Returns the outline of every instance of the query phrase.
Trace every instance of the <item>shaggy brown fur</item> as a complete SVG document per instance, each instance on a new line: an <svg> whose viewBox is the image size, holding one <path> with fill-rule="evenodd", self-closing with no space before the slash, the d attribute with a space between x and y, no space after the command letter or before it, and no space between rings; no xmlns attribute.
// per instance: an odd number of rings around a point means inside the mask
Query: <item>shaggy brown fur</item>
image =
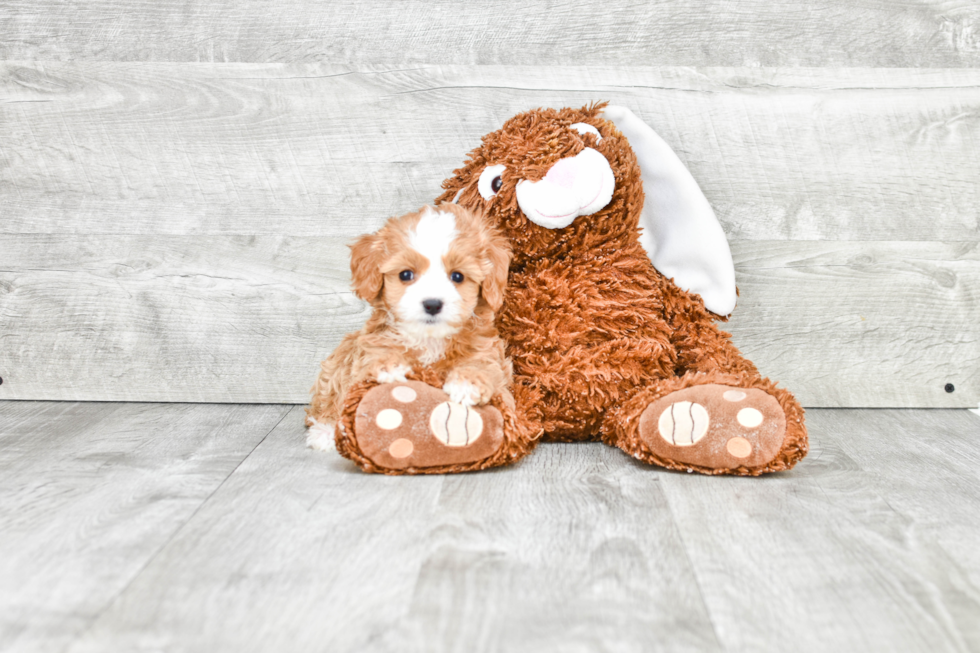
<svg viewBox="0 0 980 653"><path fill-rule="evenodd" d="M654 268L638 239L638 223L644 199L637 160L625 138L599 114L604 104L576 109L540 109L514 116L499 130L486 136L464 166L442 184L445 191L436 202L453 202L479 210L510 239L513 250L508 290L496 323L514 363L516 386L542 398L539 404L518 404L525 416L538 415L546 441L602 440L652 464L707 473L754 475L790 468L807 453L807 439L800 406L791 395L763 378L714 323L719 317L707 312L700 297L684 291ZM785 413L788 427L780 455L762 468L709 469L680 464L654 456L636 434L638 414L654 400L680 388L703 382L762 388L777 398ZM595 214L579 217L567 228L550 230L528 221L518 206L514 188L519 180L540 181L556 161L577 154L589 146L604 155L613 170L616 187L610 203ZM477 181L485 166L505 164L500 192L488 201L479 194ZM568 126L585 122L597 128L603 139L579 134Z"/></svg>

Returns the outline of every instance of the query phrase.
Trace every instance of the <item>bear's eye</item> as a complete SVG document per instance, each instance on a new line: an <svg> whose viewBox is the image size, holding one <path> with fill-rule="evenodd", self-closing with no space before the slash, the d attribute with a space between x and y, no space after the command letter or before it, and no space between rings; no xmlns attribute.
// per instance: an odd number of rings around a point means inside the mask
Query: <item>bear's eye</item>
<svg viewBox="0 0 980 653"><path fill-rule="evenodd" d="M480 176L478 183L478 189L483 199L488 200L494 197L502 189L502 175L507 168L503 165L493 165L484 169Z"/></svg>
<svg viewBox="0 0 980 653"><path fill-rule="evenodd" d="M414 272L410 270L404 270L399 273L399 279L404 282L408 282L413 280L414 276Z"/></svg>
<svg viewBox="0 0 980 653"><path fill-rule="evenodd" d="M464 275L457 271L451 273L450 277L453 282L457 284L464 282Z"/></svg>
<svg viewBox="0 0 980 653"><path fill-rule="evenodd" d="M571 125L570 124L570 129L577 131L580 135L591 134L595 135L597 143L601 141L602 137L597 128L592 125L585 123L576 123Z"/></svg>

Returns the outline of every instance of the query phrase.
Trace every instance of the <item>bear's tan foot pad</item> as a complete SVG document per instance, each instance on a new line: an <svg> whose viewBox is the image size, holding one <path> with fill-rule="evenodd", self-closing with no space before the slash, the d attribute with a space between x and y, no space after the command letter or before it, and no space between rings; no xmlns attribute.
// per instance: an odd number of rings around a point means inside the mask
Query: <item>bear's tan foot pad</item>
<svg viewBox="0 0 980 653"><path fill-rule="evenodd" d="M503 443L503 419L499 411L491 406L467 407L450 401L447 394L422 382L409 381L380 385L370 390L358 404L355 421L356 439L361 452L378 467L401 470L473 463L493 455Z"/></svg>
<svg viewBox="0 0 980 653"><path fill-rule="evenodd" d="M774 459L782 447L786 430L785 414L777 400L762 390L715 384L706 384L675 391L649 405L640 416L639 435L654 454L669 461L715 469L752 468L762 466Z"/></svg>

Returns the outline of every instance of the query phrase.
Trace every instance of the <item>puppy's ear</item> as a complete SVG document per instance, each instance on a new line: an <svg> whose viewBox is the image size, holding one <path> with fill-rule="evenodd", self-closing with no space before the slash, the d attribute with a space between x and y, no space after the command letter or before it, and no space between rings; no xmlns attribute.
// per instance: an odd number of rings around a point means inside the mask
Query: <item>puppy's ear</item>
<svg viewBox="0 0 980 653"><path fill-rule="evenodd" d="M352 286L355 293L358 297L373 304L379 298L383 287L383 275L380 269L385 257L385 249L382 237L377 233L362 235L351 247L351 262Z"/></svg>
<svg viewBox="0 0 980 653"><path fill-rule="evenodd" d="M484 299L493 311L499 311L502 305L507 282L509 267L511 259L511 251L510 244L507 238L501 235L494 229L488 229L485 239L485 255L490 268L482 284L482 294Z"/></svg>

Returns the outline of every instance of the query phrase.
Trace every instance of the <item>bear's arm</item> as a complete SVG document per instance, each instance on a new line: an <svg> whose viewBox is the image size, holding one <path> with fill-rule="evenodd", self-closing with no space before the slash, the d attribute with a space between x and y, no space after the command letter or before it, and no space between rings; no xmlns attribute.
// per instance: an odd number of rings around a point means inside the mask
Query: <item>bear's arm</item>
<svg viewBox="0 0 980 653"><path fill-rule="evenodd" d="M752 362L745 358L730 340L731 336L717 328L715 320L722 319L709 312L698 295L693 295L676 286L672 281L665 279L662 287L665 317L670 328L670 340L677 353L677 373L718 371L735 373L744 372L758 377L758 370Z"/></svg>

